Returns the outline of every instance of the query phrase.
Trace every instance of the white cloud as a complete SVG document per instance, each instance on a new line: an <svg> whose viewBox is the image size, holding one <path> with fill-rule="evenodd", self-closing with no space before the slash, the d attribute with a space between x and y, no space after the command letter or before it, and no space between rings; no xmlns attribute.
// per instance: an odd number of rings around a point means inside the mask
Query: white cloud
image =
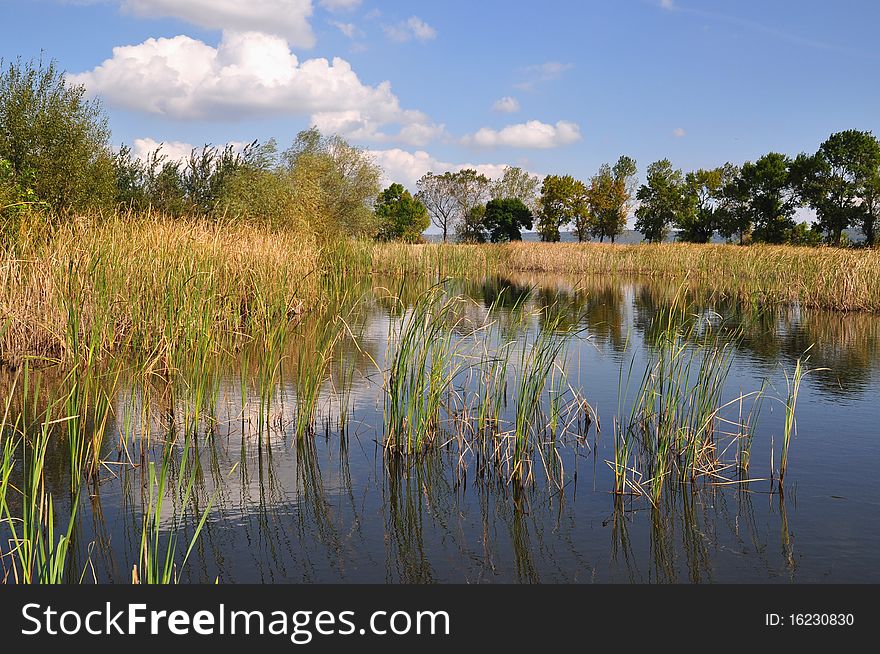
<svg viewBox="0 0 880 654"><path fill-rule="evenodd" d="M114 48L112 57L91 71L70 76L71 82L84 85L91 93L100 95L112 106L179 119L202 119L225 120L266 115L311 116L314 124L350 137L392 142L396 137L380 130L383 126L396 125L401 129L398 141L420 146L442 132L442 126L433 125L424 113L401 108L387 81L374 86L364 85L346 60L336 58L331 61L321 58L299 61L285 40L279 37L255 32L242 33L226 31L216 48L186 36L148 40L138 45Z"/></svg>
<svg viewBox="0 0 880 654"><path fill-rule="evenodd" d="M325 8L332 12L343 11L350 11L360 6L362 0L320 0L319 4Z"/></svg>
<svg viewBox="0 0 880 654"><path fill-rule="evenodd" d="M685 137L687 133L685 129L680 127L679 128L675 128L673 131L673 135L677 138L681 138Z"/></svg>
<svg viewBox="0 0 880 654"><path fill-rule="evenodd" d="M526 123L507 126L500 130L496 130L489 128L482 128L474 134L465 137L461 140L466 145L489 148L503 146L521 148L547 149L564 146L581 140L580 128L577 124L565 121L560 121L553 125L534 120Z"/></svg>
<svg viewBox="0 0 880 654"><path fill-rule="evenodd" d="M667 10L672 10L676 9L676 4L675 6L674 0L660 0L660 7Z"/></svg>
<svg viewBox="0 0 880 654"><path fill-rule="evenodd" d="M245 3L238 0L122 0L123 9L140 16L149 17L169 17L176 18L200 27L219 30L254 31L280 36L296 47L310 48L316 43L309 20L313 12L312 0L249 0Z"/></svg>
<svg viewBox="0 0 880 654"><path fill-rule="evenodd" d="M515 113L521 110L520 104L517 99L509 96L506 96L496 101L492 106L493 111L503 113Z"/></svg>
<svg viewBox="0 0 880 654"><path fill-rule="evenodd" d="M524 79L521 83L513 85L517 88L528 91L533 90L538 84L559 79L567 71L573 68L573 64L553 61L521 68L520 73Z"/></svg>
<svg viewBox="0 0 880 654"><path fill-rule="evenodd" d="M394 25L384 25L383 28L387 37L393 41L400 42L407 42L414 39L424 42L435 39L437 35L436 30L418 17L413 16L408 19Z"/></svg>
<svg viewBox="0 0 880 654"><path fill-rule="evenodd" d="M465 163L456 164L440 161L424 151L411 152L400 149L389 149L387 150L370 150L369 153L377 164L383 169L384 173L382 183L387 186L392 183L400 183L414 191L418 180L428 172L440 173L470 168L474 169L490 178L500 178L503 174L507 164L497 164L485 163L481 164Z"/></svg>
<svg viewBox="0 0 880 654"><path fill-rule="evenodd" d="M157 150L161 145L161 154L165 156L167 161L183 163L188 160L193 150L198 149L200 152L203 145L196 146L190 143L177 141L168 141L160 142L150 138L138 138L133 141L132 146L132 154L137 158L145 162L148 156ZM250 143L234 141L227 144L233 147L236 152L242 152Z"/></svg>
<svg viewBox="0 0 880 654"><path fill-rule="evenodd" d="M335 21L329 21L330 24L335 27L347 37L347 38L352 39L363 36L363 34L354 23L346 23Z"/></svg>
<svg viewBox="0 0 880 654"><path fill-rule="evenodd" d="M165 155L167 159L173 162L181 162L187 159L194 148L192 144L184 142L174 141L159 142L150 138L140 138L134 140L132 146L132 152L135 157L145 162L147 157L161 146L161 153Z"/></svg>

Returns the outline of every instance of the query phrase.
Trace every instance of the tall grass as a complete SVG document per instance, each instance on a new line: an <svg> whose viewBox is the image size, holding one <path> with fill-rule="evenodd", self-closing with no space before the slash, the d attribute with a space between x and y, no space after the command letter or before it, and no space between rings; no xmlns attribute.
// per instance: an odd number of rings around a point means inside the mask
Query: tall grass
<svg viewBox="0 0 880 654"><path fill-rule="evenodd" d="M392 322L389 331L389 369L387 374L384 423L386 429L384 445L387 452L394 455L411 456L420 454L434 446L439 431L444 398L449 390L458 366L452 332L456 299L445 298L442 286L435 286L421 296L413 307L403 310L403 315Z"/></svg>
<svg viewBox="0 0 880 654"><path fill-rule="evenodd" d="M506 245L467 246L449 245L410 246L395 244L376 246L373 256L373 269L399 275L441 269L458 276L478 276L485 273L536 272L546 273L634 275L668 279L713 291L719 296L761 306L796 303L801 306L846 311L880 312L880 250L855 250L759 245L744 247L733 245L666 244L644 245L514 243Z"/></svg>

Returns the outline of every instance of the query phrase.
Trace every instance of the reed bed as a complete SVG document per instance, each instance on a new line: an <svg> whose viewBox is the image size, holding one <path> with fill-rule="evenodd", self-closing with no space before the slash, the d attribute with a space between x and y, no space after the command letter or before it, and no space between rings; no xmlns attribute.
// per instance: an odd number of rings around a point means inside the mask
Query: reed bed
<svg viewBox="0 0 880 654"><path fill-rule="evenodd" d="M505 245L376 245L373 254L373 269L390 274L402 274L439 269L475 276L489 272L498 273L529 272L577 275L602 274L665 278L711 291L718 295L761 306L797 303L801 306L844 311L880 312L880 250L858 250L755 245L750 246L678 244L639 245L514 243Z"/></svg>
<svg viewBox="0 0 880 654"><path fill-rule="evenodd" d="M82 219L52 229L50 234L30 234L0 247L0 323L7 326L0 334L0 361L19 366L24 356L41 357L70 364L118 353L156 361L158 366L173 366L177 353L188 353L201 342L214 352L234 349L247 340L271 331L274 325L295 317L306 303L317 303L319 292L316 272L320 266L318 248L310 235L232 223L226 224L166 219L159 215L138 218Z"/></svg>

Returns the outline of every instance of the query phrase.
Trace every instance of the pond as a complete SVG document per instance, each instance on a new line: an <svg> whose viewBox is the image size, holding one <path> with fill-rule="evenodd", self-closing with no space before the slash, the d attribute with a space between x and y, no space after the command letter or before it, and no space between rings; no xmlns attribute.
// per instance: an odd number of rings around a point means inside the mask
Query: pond
<svg viewBox="0 0 880 654"><path fill-rule="evenodd" d="M522 276L430 284L373 278L353 279L331 314L305 315L287 343L261 345L239 353L193 359L193 370L133 372L120 365L95 383L107 392L104 420L83 421L84 441L96 443L99 454L88 482L72 492L70 426L53 425L43 472L61 526L78 497L66 580L130 583L133 575L144 578L144 534L160 558L173 546L173 576L182 583L479 583L880 582L880 506L874 489L880 454L880 320L874 315L745 306L659 281L603 277ZM678 404L668 468L653 468L660 456L645 437L669 400L658 394L656 415L635 412L648 373L676 351L688 353L677 364L680 378L658 379ZM50 369L6 374L3 381L13 409L35 434L40 420L28 420L28 406L70 395L70 375ZM785 465L782 460L791 392L799 360L803 368ZM703 381L715 394L701 415L681 407L700 395ZM691 458L687 453L687 425L708 435ZM14 558L3 545L5 575L14 576ZM405 341L411 357L396 368ZM625 433L634 439L621 460ZM21 511L21 497L10 500L12 512ZM437 412L431 413L431 394L436 391ZM166 472L162 504L156 501ZM22 464L10 476L22 480Z"/></svg>

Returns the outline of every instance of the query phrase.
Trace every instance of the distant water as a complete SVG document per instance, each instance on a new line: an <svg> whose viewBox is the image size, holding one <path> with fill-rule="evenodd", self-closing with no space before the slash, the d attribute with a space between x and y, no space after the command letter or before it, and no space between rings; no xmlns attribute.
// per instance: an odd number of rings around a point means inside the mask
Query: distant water
<svg viewBox="0 0 880 654"><path fill-rule="evenodd" d="M615 243L628 245L629 244L637 244L645 242L642 234L635 230L627 230L615 240ZM864 240L864 236L860 230L850 229L845 232L850 241L856 243L860 242ZM561 232L561 242L568 243L578 242L577 235L573 232ZM539 242L541 237L535 232L528 232L523 234L523 241L528 242ZM433 243L437 243L442 241L442 236L438 234L427 233L423 235L427 241ZM712 238L712 243L721 244L727 242L727 240L717 235ZM676 238L675 233L671 233L666 242L675 242ZM597 238L590 242L598 242ZM611 241L605 240L606 243Z"/></svg>

